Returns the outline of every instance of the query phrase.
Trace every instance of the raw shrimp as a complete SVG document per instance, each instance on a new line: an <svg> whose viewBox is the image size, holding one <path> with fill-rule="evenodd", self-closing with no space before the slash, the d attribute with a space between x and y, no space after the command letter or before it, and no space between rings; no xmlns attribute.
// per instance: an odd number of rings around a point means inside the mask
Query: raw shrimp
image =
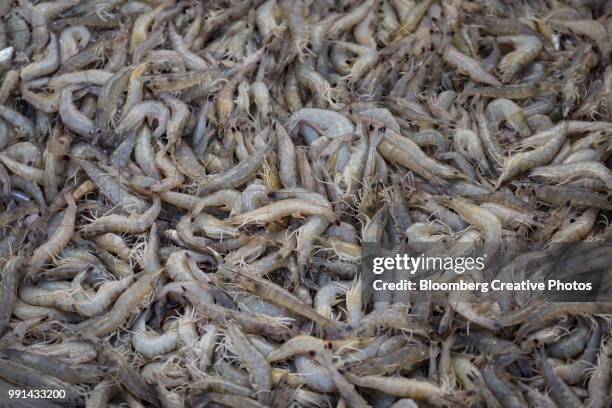
<svg viewBox="0 0 612 408"><path fill-rule="evenodd" d="M42 267L53 257L57 256L66 244L71 240L74 233L76 213L76 204L72 195L73 194L65 193L64 198L68 206L64 212L61 224L47 242L36 249L29 260L27 274L34 278L39 274Z"/></svg>
<svg viewBox="0 0 612 408"><path fill-rule="evenodd" d="M114 330L125 322L129 315L137 311L148 299L153 292L155 284L159 278L161 270L157 272L144 274L126 290L122 293L116 301L111 309L103 315L94 317L75 326L75 331L82 331L88 335L97 336L104 335Z"/></svg>
<svg viewBox="0 0 612 408"><path fill-rule="evenodd" d="M257 400L263 402L268 399L268 395L272 387L271 370L270 364L262 354L254 347L250 341L235 323L228 322L228 335L231 341L232 345L236 350L241 359L245 364L251 376L253 385L255 386Z"/></svg>

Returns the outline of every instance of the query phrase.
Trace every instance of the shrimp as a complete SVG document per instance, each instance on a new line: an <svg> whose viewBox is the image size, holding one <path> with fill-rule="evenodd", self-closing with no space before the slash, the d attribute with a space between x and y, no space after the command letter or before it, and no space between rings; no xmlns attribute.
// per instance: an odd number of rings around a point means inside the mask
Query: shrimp
<svg viewBox="0 0 612 408"><path fill-rule="evenodd" d="M303 17L301 9L301 4L294 4L285 0L281 0L280 5L281 15L285 21L289 29L291 36L291 46L289 50L289 55L286 55L283 62L287 64L297 57L298 61L303 61L304 48L307 46L309 37L308 32L309 25L305 18Z"/></svg>
<svg viewBox="0 0 612 408"><path fill-rule="evenodd" d="M277 16L278 6L276 0L267 0L257 8L256 13L256 22L257 28L263 38L268 37L271 33L275 31L278 26L278 24L275 19L276 14Z"/></svg>
<svg viewBox="0 0 612 408"><path fill-rule="evenodd" d="M78 157L71 157L88 175L102 194L108 198L114 205L119 205L125 210L129 212L144 212L149 207L145 201L132 194L116 181L111 176L104 172L97 166L89 161Z"/></svg>
<svg viewBox="0 0 612 408"><path fill-rule="evenodd" d="M249 291L267 300L269 300L297 314L305 317L315 322L323 328L328 328L333 329L339 327L337 322L325 318L317 313L313 309L298 298L280 287L274 284L253 276L249 276L242 274L238 276L239 284Z"/></svg>
<svg viewBox="0 0 612 408"><path fill-rule="evenodd" d="M148 358L154 358L161 355L166 354L176 349L178 342L178 329L175 321L162 335L160 335L147 331L146 326L146 318L147 314L143 313L137 320L132 328L133 332L131 338L132 344L135 350Z"/></svg>
<svg viewBox="0 0 612 408"><path fill-rule="evenodd" d="M357 43L366 46L370 48L376 48L376 42L374 38L373 25L377 18L379 2L375 2L366 15L355 27L353 30L353 35Z"/></svg>
<svg viewBox="0 0 612 408"><path fill-rule="evenodd" d="M538 357L538 361L544 378L550 389L551 397L558 406L564 408L577 408L582 406L578 398L569 387L555 372L542 352Z"/></svg>
<svg viewBox="0 0 612 408"><path fill-rule="evenodd" d="M478 62L472 58L460 52L450 44L446 49L443 55L444 61L460 73L468 76L474 81L496 87L502 86L502 84L493 76L484 70Z"/></svg>
<svg viewBox="0 0 612 408"><path fill-rule="evenodd" d="M11 12L7 19L7 23L6 27L11 35L10 40L14 47L15 51L20 52L25 51L31 40L30 30L27 22L19 12ZM42 47L44 43L39 45Z"/></svg>
<svg viewBox="0 0 612 408"><path fill-rule="evenodd" d="M421 20L429 10L433 2L434 1L429 0L425 0L416 4L407 12L405 17L399 26L391 34L390 39L392 42L400 40L406 36L414 31L418 26Z"/></svg>
<svg viewBox="0 0 612 408"><path fill-rule="evenodd" d="M73 99L73 92L80 88L79 84L74 86L68 86L61 91L59 101L59 113L65 126L72 131L84 137L90 138L99 135L102 130L96 126L93 122L79 111L74 104Z"/></svg>
<svg viewBox="0 0 612 408"><path fill-rule="evenodd" d="M68 206L64 213L61 223L61 226L57 228L53 234L47 242L36 249L30 258L27 270L27 275L33 277L40 273L41 268L53 257L57 256L61 251L70 241L74 233L76 213L76 204L72 195L68 193L64 193L64 198Z"/></svg>
<svg viewBox="0 0 612 408"><path fill-rule="evenodd" d="M558 231L550 238L550 242L577 242L584 238L586 234L590 231L595 223L599 210L591 208L587 210L580 216L575 219L569 219L569 225Z"/></svg>
<svg viewBox="0 0 612 408"><path fill-rule="evenodd" d="M242 185L252 178L255 172L259 169L268 153L272 150L272 146L266 146L258 150L247 159L232 168L222 175L218 175L206 181L198 187L199 196L204 196L222 189L231 189Z"/></svg>
<svg viewBox="0 0 612 408"><path fill-rule="evenodd" d="M55 377L42 373L38 370L6 359L0 359L0 374L6 380L17 386L22 387L42 388L54 390L61 390L65 392L65 397L60 399L66 403L78 405L82 404L82 398L79 394L77 387L70 384Z"/></svg>
<svg viewBox="0 0 612 408"><path fill-rule="evenodd" d="M149 177L156 179L160 178L160 174L155 164L155 155L151 143L151 132L148 126L142 125L138 131L136 138L136 143L134 147L134 155L139 168Z"/></svg>
<svg viewBox="0 0 612 408"><path fill-rule="evenodd" d="M216 99L215 104L218 122L225 128L228 124L235 105L233 99L233 95L238 84L243 80L246 75L256 67L257 63L262 56L262 52L258 51L245 60L245 62L219 92Z"/></svg>
<svg viewBox="0 0 612 408"><path fill-rule="evenodd" d="M531 136L531 130L524 113L522 109L514 102L504 98L498 98L488 104L486 108L486 115L491 124L495 129L499 129L499 126L504 120L523 137Z"/></svg>
<svg viewBox="0 0 612 408"><path fill-rule="evenodd" d="M173 155L173 157L179 170L184 174L195 181L202 182L206 173L206 169L199 163L194 151L185 143L181 142Z"/></svg>
<svg viewBox="0 0 612 408"><path fill-rule="evenodd" d="M232 394L226 394L220 393L210 392L206 394L208 399L214 402L228 406L232 408L263 408L267 406L253 399L238 395Z"/></svg>
<svg viewBox="0 0 612 408"><path fill-rule="evenodd" d="M387 375L400 370L408 369L423 361L425 361L431 356L428 348L422 345L413 345L413 344L401 346L394 350L384 348L388 343L384 343L379 350L378 356L369 358L346 367L351 373L359 375ZM396 342L405 344L407 340L405 336L400 335L401 339ZM389 342L394 343L390 338Z"/></svg>
<svg viewBox="0 0 612 408"><path fill-rule="evenodd" d="M509 53L503 57L498 66L501 74L501 78L503 82L509 82L529 64L538 54L542 48L542 42L538 37L531 35L515 35L511 36L501 36L496 38L496 41L503 44L506 43L512 44L515 49L515 51Z"/></svg>
<svg viewBox="0 0 612 408"><path fill-rule="evenodd" d="M259 208L255 210L237 215L228 220L229 225L243 225L251 223L260 224L268 223L282 218L288 216L292 216L301 217L305 215L317 215L325 217L330 222L334 222L336 218L335 214L329 207L318 205L306 200L294 199L286 199Z"/></svg>
<svg viewBox="0 0 612 408"><path fill-rule="evenodd" d="M271 363L273 363L286 360L298 354L312 354L312 352L324 353L327 352L332 343L318 338L307 335L298 335L266 354L266 359Z"/></svg>
<svg viewBox="0 0 612 408"><path fill-rule="evenodd" d="M256 395L259 402L264 402L269 398L269 394L272 387L271 368L270 363L266 359L255 347L235 323L228 321L228 335L231 341L232 345L236 350L241 359L245 364L251 376L252 382L257 391Z"/></svg>
<svg viewBox="0 0 612 408"><path fill-rule="evenodd" d="M79 300L76 293L71 296L78 299L74 304L73 303L73 308L78 313L83 316L91 317L99 314L106 310L115 299L128 288L134 279L134 275L128 275L120 280L103 284L97 291L93 298L88 298L80 299Z"/></svg>
<svg viewBox="0 0 612 408"><path fill-rule="evenodd" d="M159 401L152 389L148 384L144 383L139 372L134 368L118 350L108 344L101 352L104 358L114 364L117 368L116 374L117 376L117 381L131 394L138 398L146 401L156 406L159 406Z"/></svg>
<svg viewBox="0 0 612 408"><path fill-rule="evenodd" d="M110 367L93 364L88 364L70 365L51 357L30 353L23 351L10 349L3 352L14 361L20 364L36 369L40 372L71 384L84 383L94 383L99 381L110 371Z"/></svg>
<svg viewBox="0 0 612 408"><path fill-rule="evenodd" d="M583 318L578 317L575 329L562 337L557 341L547 347L547 351L548 355L555 358L566 359L574 357L580 353L585 347L588 340L591 328Z"/></svg>
<svg viewBox="0 0 612 408"><path fill-rule="evenodd" d="M557 94L560 89L560 84L552 81L541 81L543 82L513 85L496 85L488 87L473 87L463 91L462 96L478 95L491 98L505 98L513 100L527 99L545 95Z"/></svg>
<svg viewBox="0 0 612 408"><path fill-rule="evenodd" d="M202 379L190 384L190 388L196 390L209 391L218 393L238 395L244 397L251 397L253 393L252 389L221 379L210 377L208 378Z"/></svg>
<svg viewBox="0 0 612 408"><path fill-rule="evenodd" d="M280 162L279 169L279 176L284 187L287 188L293 188L297 186L297 179L296 156L295 147L286 130L279 124L275 122L272 128L276 131L276 135Z"/></svg>
<svg viewBox="0 0 612 408"><path fill-rule="evenodd" d="M0 288L2 295L0 301L0 336L4 334L8 327L11 316L15 307L20 280L20 271L25 263L25 258L19 255L12 258L7 262L2 271L2 284Z"/></svg>
<svg viewBox="0 0 612 408"><path fill-rule="evenodd" d="M585 405L587 408L605 407L610 396L604 391L608 388L610 381L610 362L607 350L608 345L605 343L600 346L598 357L597 365L590 378L588 385L589 397Z"/></svg>
<svg viewBox="0 0 612 408"><path fill-rule="evenodd" d="M329 220L322 216L318 215L314 215L309 217L305 224L300 229L297 238L297 245L296 249L297 253L297 262L300 273L305 272L308 260L312 254L316 238L324 233L329 225Z"/></svg>
<svg viewBox="0 0 612 408"><path fill-rule="evenodd" d="M86 407L89 408L102 407L108 404L112 397L116 394L119 389L117 385L113 381L109 380L103 380L96 385L92 390L90 396L89 394L86 400Z"/></svg>
<svg viewBox="0 0 612 408"><path fill-rule="evenodd" d="M97 353L94 347L88 342L76 340L66 340L62 342L54 344L35 344L25 347L25 351L33 354L37 354L55 358L60 361L70 365L87 363L96 358Z"/></svg>
<svg viewBox="0 0 612 408"><path fill-rule="evenodd" d="M51 78L48 83L48 87L54 90L61 90L67 86L76 85L84 85L103 86L113 75L114 73L103 70L97 70L94 69L90 70L85 70L63 74Z"/></svg>
<svg viewBox="0 0 612 408"><path fill-rule="evenodd" d="M344 373L347 380L360 387L368 388L378 390L387 394L403 398L411 398L424 401L435 406L446 406L448 403L449 396L440 388L426 381L399 377L367 376L363 376L359 377L350 373Z"/></svg>
<svg viewBox="0 0 612 408"><path fill-rule="evenodd" d="M387 129L383 138L377 146L377 151L387 160L393 163L396 163L412 171L422 177L433 182L435 184L442 184L437 177L452 179L461 179L468 178L451 167L437 161L426 155L420 147L414 142L395 133L391 130Z"/></svg>
<svg viewBox="0 0 612 408"><path fill-rule="evenodd" d="M0 103L5 103L7 99L10 95L17 87L20 83L20 73L15 70L9 70L4 74L2 82L0 86ZM21 88L27 88L23 82L21 84Z"/></svg>
<svg viewBox="0 0 612 408"><path fill-rule="evenodd" d="M558 187L554 186L538 185L536 189L534 185L533 191L538 199L551 204L562 205L568 202L574 207L579 208L585 208L592 207L610 210L612 209L612 203L609 202L606 195L591 191L586 189L576 188L569 188L562 186Z"/></svg>
<svg viewBox="0 0 612 408"><path fill-rule="evenodd" d="M337 369L332 362L331 356L329 352L323 353L316 353L315 351L313 359L327 369L327 371L338 391L349 407L354 408L360 408L371 407L357 392L353 384L348 381Z"/></svg>
<svg viewBox="0 0 612 408"><path fill-rule="evenodd" d="M150 179L143 179L146 180L142 186L138 186L138 183L134 183L133 185L138 187L146 193L158 193L175 188L184 184L185 180L185 176L179 170L174 163L174 162L166 157L166 149L164 148L157 153L155 157L155 163L165 174L167 176L158 182ZM133 182L138 178L134 177Z"/></svg>
<svg viewBox="0 0 612 408"><path fill-rule="evenodd" d="M174 25L170 23L169 37L173 48L180 54L185 64L186 68L194 71L198 71L205 70L209 68L209 64L195 53L190 51L189 47L185 42L183 38L179 36L175 29Z"/></svg>
<svg viewBox="0 0 612 408"><path fill-rule="evenodd" d="M505 160L503 166L503 172L499 177L495 185L495 189L498 189L501 185L515 177L533 168L551 161L565 142L568 132L568 125L558 125L551 129L541 132L533 137L547 137L547 143L528 152L521 152Z"/></svg>
<svg viewBox="0 0 612 408"><path fill-rule="evenodd" d="M610 305L606 303L575 303L568 302L564 303L545 303L538 306L536 310L526 318L516 334L522 336L533 331L546 326L561 317L567 314L577 315L594 314L607 314L610 309Z"/></svg>
<svg viewBox="0 0 612 408"><path fill-rule="evenodd" d="M83 49L86 48L91 38L91 32L84 26L73 26L65 29L61 32L59 40L60 54L60 60L62 64L64 63L77 54Z"/></svg>
<svg viewBox="0 0 612 408"><path fill-rule="evenodd" d="M482 375L483 382L496 399L505 407L522 407L526 406L526 403L518 389L506 379L504 365L499 361L494 360L487 364L483 370Z"/></svg>
<svg viewBox="0 0 612 408"><path fill-rule="evenodd" d="M567 31L575 35L583 35L588 37L594 41L602 54L604 64L608 63L612 50L612 46L605 28L599 21L582 19L570 19L566 20L556 19L551 20L552 25L564 31Z"/></svg>
<svg viewBox="0 0 612 408"><path fill-rule="evenodd" d="M20 135L26 136L31 139L35 137L36 133L35 127L31 120L25 116L18 112L3 105L0 105L0 117L14 128L16 132Z"/></svg>
<svg viewBox="0 0 612 408"><path fill-rule="evenodd" d="M350 11L341 17L335 20L327 32L327 36L330 38L338 38L345 32L356 26L359 22L363 20L373 6L374 2L373 0L368 0L355 7Z"/></svg>
<svg viewBox="0 0 612 408"><path fill-rule="evenodd" d="M465 199L460 197L442 197L440 201L458 212L464 220L478 228L482 232L484 241L483 252L488 259L486 262L492 262L493 258L499 247L501 238L501 223L494 215Z"/></svg>
<svg viewBox="0 0 612 408"><path fill-rule="evenodd" d="M138 129L145 119L151 121L155 120L157 122L157 126L153 132L153 136L157 138L161 137L165 133L170 117L170 110L163 104L157 101L143 101L133 106L120 123L116 130L117 133L125 133L129 131Z"/></svg>
<svg viewBox="0 0 612 408"><path fill-rule="evenodd" d="M287 127L290 135L295 135L298 129L298 125L302 122L314 126L324 132L324 135L331 138L340 137L353 133L355 128L352 122L340 113L325 109L303 108L292 115Z"/></svg>
<svg viewBox="0 0 612 408"><path fill-rule="evenodd" d="M476 133L469 129L456 129L453 141L455 150L464 157L470 159L478 165L478 169L488 174L493 173L486 158L481 142Z"/></svg>
<svg viewBox="0 0 612 408"><path fill-rule="evenodd" d="M21 70L20 75L22 81L29 81L46 75L55 72L60 64L60 57L58 41L57 37L54 33L50 33L50 38L48 47L44 57L39 60L28 65Z"/></svg>
<svg viewBox="0 0 612 408"><path fill-rule="evenodd" d="M555 183L563 183L583 177L592 177L602 182L608 190L612 189L612 173L609 168L599 162L573 162L569 163L536 167L531 170L529 176L534 179L541 179Z"/></svg>
<svg viewBox="0 0 612 408"><path fill-rule="evenodd" d="M111 119L117 108L121 94L128 84L128 82L135 68L134 66L128 66L121 69L110 78L104 85L100 93L99 100L104 102L98 105L96 111L95 126L105 133L109 130Z"/></svg>
<svg viewBox="0 0 612 408"><path fill-rule="evenodd" d="M134 22L131 33L130 44L130 52L134 52L135 50L146 38L150 27L153 23L155 19L168 5L166 4L161 4L151 10L140 15Z"/></svg>
<svg viewBox="0 0 612 408"><path fill-rule="evenodd" d="M408 314L408 310L405 306L397 305L392 306L370 312L369 314L362 318L354 328L353 333L361 337L374 335L375 331L380 328L393 327L409 332L416 335L427 337L430 332L430 328L415 319L413 315Z"/></svg>
<svg viewBox="0 0 612 408"><path fill-rule="evenodd" d="M79 324L75 325L74 330L80 332L93 336L101 336L110 333L123 324L130 315L139 309L143 304L147 302L155 287L155 285L163 269L157 272L144 274L137 279L128 289L123 292L115 302L111 310L103 315L94 317Z"/></svg>

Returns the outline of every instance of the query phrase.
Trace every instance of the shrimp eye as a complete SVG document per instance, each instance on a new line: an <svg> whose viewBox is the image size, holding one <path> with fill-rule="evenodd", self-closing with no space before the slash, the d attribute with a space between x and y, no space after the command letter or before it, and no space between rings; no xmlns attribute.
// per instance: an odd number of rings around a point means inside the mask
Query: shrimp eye
<svg viewBox="0 0 612 408"><path fill-rule="evenodd" d="M571 205L571 200L570 202L569 200L565 202L565 206L568 207Z"/></svg>
<svg viewBox="0 0 612 408"><path fill-rule="evenodd" d="M372 131L374 130L374 127L371 123L369 126L369 130Z"/></svg>
<svg viewBox="0 0 612 408"><path fill-rule="evenodd" d="M387 129L386 127L381 127L380 130L382 133L385 133Z"/></svg>
<svg viewBox="0 0 612 408"><path fill-rule="evenodd" d="M573 218L568 221L571 223L575 222L575 219Z"/></svg>
<svg viewBox="0 0 612 408"><path fill-rule="evenodd" d="M312 350L311 350L307 353L312 357L314 357L316 355L316 351Z"/></svg>

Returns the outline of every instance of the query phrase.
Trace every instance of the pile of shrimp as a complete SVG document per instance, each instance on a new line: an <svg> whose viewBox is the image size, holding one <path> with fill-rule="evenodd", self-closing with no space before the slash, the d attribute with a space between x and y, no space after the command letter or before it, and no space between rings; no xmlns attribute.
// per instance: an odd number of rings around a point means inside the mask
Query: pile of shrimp
<svg viewBox="0 0 612 408"><path fill-rule="evenodd" d="M47 402L69 407L560 407L610 407L611 302L554 303L508 293L484 297L474 292L467 302L452 294L398 292L366 300L361 264L365 242L390 250L406 243L415 251L426 251L438 242L470 244L492 259L516 243L605 243L610 235L612 124L612 1L538 0L523 2L492 0L139 0L0 0L0 398L7 402L9 390L63 390ZM601 249L583 263L611 266L612 254ZM503 266L511 273L524 260L520 255ZM10 406L31 406L32 400L21 400Z"/></svg>

